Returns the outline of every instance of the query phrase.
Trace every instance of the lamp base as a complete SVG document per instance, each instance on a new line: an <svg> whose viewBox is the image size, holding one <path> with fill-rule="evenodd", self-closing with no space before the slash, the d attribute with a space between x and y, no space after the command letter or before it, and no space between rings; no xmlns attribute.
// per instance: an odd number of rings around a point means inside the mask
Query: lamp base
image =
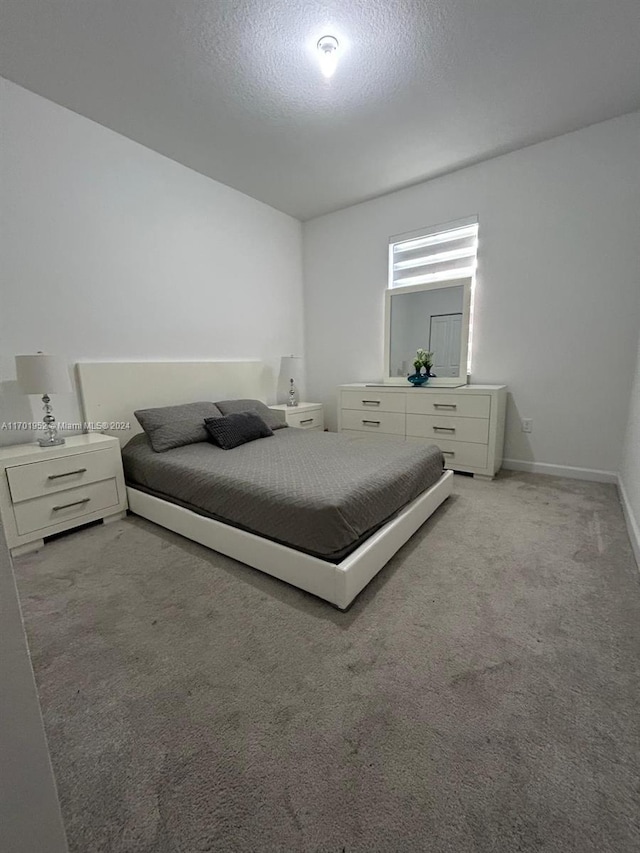
<svg viewBox="0 0 640 853"><path fill-rule="evenodd" d="M287 404L288 407L297 407L299 402L298 393L293 378L291 378L290 381Z"/></svg>
<svg viewBox="0 0 640 853"><path fill-rule="evenodd" d="M65 439L58 436L56 422L55 418L52 413L52 408L50 404L50 399L49 395L45 393L42 398L44 405L45 416L43 418L45 429L45 437L38 440L38 444L42 447L53 447L65 444Z"/></svg>
<svg viewBox="0 0 640 853"><path fill-rule="evenodd" d="M39 447L51 447L63 445L65 444L65 439L62 437L57 437L57 436L52 439L42 438L38 440Z"/></svg>

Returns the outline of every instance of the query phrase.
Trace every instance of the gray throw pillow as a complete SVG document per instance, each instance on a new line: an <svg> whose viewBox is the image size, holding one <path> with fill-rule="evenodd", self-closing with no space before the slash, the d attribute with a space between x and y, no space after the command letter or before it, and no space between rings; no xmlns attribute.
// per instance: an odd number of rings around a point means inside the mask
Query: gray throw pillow
<svg viewBox="0 0 640 853"><path fill-rule="evenodd" d="M216 404L222 415L232 414L240 412L255 411L264 421L271 430L275 430L289 426L280 420L277 414L269 409L263 402L253 399L240 399L234 400L217 401Z"/></svg>
<svg viewBox="0 0 640 853"><path fill-rule="evenodd" d="M242 444L273 435L272 431L255 411L246 411L213 418L206 418L204 422L208 433L213 443L225 450L232 449Z"/></svg>
<svg viewBox="0 0 640 853"><path fill-rule="evenodd" d="M139 410L133 412L148 437L152 447L157 452L163 452L173 448L200 442L207 441L209 437L204 424L204 418L222 417L222 413L213 402L196 402L186 404Z"/></svg>

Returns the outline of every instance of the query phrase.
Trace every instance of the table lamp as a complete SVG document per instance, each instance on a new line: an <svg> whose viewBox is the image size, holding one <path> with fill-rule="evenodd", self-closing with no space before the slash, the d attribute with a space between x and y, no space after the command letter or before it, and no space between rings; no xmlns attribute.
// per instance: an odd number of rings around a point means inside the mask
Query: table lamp
<svg viewBox="0 0 640 853"><path fill-rule="evenodd" d="M19 355L15 357L17 378L18 383L23 393L42 395L45 414L43 419L45 424L45 437L38 440L40 447L53 447L65 444L65 439L57 435L56 420L52 413L49 394L58 394L71 393L72 389L66 361L60 357L39 353L32 355Z"/></svg>
<svg viewBox="0 0 640 853"><path fill-rule="evenodd" d="M301 356L290 355L281 357L280 375L288 378L286 406L294 407L298 405L299 401L299 386L302 374L302 364L303 360Z"/></svg>

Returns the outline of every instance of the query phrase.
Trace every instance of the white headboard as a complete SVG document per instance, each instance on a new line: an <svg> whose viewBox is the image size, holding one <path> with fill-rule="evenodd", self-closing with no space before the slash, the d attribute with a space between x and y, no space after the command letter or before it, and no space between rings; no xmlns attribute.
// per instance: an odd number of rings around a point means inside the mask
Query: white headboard
<svg viewBox="0 0 640 853"><path fill-rule="evenodd" d="M142 430L132 412L138 409L193 402L240 398L251 398L266 401L272 388L268 368L260 361L204 362L94 362L76 363L76 369L85 421L98 431L117 436L122 445ZM130 429L120 429L116 424L130 424Z"/></svg>

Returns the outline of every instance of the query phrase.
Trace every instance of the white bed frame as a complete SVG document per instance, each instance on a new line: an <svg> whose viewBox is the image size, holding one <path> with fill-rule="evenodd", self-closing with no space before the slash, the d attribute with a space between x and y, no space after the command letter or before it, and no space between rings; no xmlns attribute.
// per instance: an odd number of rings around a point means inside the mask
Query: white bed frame
<svg viewBox="0 0 640 853"><path fill-rule="evenodd" d="M131 511L187 538L240 561L326 600L342 610L346 610L358 594L451 493L454 473L447 470L439 480L338 564L329 562L204 516L130 487L126 489ZM100 431L119 436L122 445L134 434L141 431L133 414L135 409L205 400L248 398L265 400L271 380L263 364L255 362L102 362L77 364L77 372L83 403L85 421L104 424L131 423L131 430L104 429Z"/></svg>

